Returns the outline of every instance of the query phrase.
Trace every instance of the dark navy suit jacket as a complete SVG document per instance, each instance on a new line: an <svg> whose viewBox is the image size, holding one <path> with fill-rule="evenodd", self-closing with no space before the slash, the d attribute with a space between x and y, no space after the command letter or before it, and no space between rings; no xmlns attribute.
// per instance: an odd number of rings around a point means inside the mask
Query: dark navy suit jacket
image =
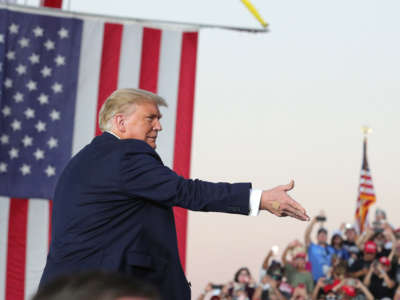
<svg viewBox="0 0 400 300"><path fill-rule="evenodd" d="M159 288L163 299L190 299L190 289L179 260L176 232L172 207L178 206L192 210L235 213L247 215L249 211L249 199L250 183L213 183L197 180L186 180L164 165L155 151L144 141L129 139L120 140L109 133L103 133L73 157L61 175L57 184L54 198L52 220L52 239L45 269L41 281L41 285L60 275L82 271L99 269L119 272L150 281Z"/></svg>

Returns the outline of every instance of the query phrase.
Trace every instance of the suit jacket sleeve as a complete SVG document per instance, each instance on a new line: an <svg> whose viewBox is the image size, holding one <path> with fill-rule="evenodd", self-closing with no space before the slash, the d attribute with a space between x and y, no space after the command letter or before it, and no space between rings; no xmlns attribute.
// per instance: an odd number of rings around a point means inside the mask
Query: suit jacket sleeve
<svg viewBox="0 0 400 300"><path fill-rule="evenodd" d="M249 195L251 187L251 183L214 183L198 180L194 180L186 179L178 175L168 167L164 166L155 151L148 146L144 151L138 151L127 146L122 156L120 168L122 191L134 199L143 199L157 203L161 205L170 207L175 206L197 211L207 211L232 213L249 215Z"/></svg>

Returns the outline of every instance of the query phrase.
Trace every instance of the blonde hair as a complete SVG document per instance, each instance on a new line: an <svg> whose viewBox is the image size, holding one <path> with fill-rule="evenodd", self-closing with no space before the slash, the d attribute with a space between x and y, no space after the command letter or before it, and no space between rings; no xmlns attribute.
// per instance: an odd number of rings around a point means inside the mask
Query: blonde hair
<svg viewBox="0 0 400 300"><path fill-rule="evenodd" d="M129 108L134 104L139 104L145 102L155 103L156 105L168 107L166 101L161 97L153 93L144 90L131 88L125 88L116 90L108 97L102 106L99 112L99 127L102 132L106 131L111 129L111 121L113 117L117 114L122 113L127 113Z"/></svg>

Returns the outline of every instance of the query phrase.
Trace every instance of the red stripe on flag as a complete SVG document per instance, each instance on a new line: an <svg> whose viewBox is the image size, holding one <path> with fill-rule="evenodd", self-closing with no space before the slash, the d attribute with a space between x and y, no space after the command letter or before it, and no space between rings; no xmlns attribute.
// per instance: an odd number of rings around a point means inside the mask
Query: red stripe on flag
<svg viewBox="0 0 400 300"><path fill-rule="evenodd" d="M158 29L144 28L143 31L142 46L141 67L140 71L139 88L155 93L157 93L158 74L159 66L159 62L161 42L161 37L162 31Z"/></svg>
<svg viewBox="0 0 400 300"><path fill-rule="evenodd" d="M187 178L190 176L190 166L192 138L193 118L195 86L196 62L198 38L198 32L192 33L183 33L182 44L178 98L177 111L173 168L177 173ZM174 210L178 241L179 253L182 265L185 270L186 256L187 226L187 210L176 207Z"/></svg>
<svg viewBox="0 0 400 300"><path fill-rule="evenodd" d="M104 28L103 43L101 65L100 69L99 86L98 96L97 111L96 136L101 134L98 124L98 114L101 107L107 98L113 91L117 89L118 85L118 77L120 54L123 27L121 24L105 23Z"/></svg>
<svg viewBox="0 0 400 300"><path fill-rule="evenodd" d="M7 256L6 277L5 299L21 300L24 299L25 289L25 275L26 253L27 228L28 208L28 199L20 199L12 198L10 201L8 235Z"/></svg>
<svg viewBox="0 0 400 300"><path fill-rule="evenodd" d="M60 0L42 0L41 2L41 6L54 8L58 8L61 9L62 7L62 2L64 1Z"/></svg>
<svg viewBox="0 0 400 300"><path fill-rule="evenodd" d="M360 183L360 187L373 189L373 185L371 184L362 183L361 185Z"/></svg>

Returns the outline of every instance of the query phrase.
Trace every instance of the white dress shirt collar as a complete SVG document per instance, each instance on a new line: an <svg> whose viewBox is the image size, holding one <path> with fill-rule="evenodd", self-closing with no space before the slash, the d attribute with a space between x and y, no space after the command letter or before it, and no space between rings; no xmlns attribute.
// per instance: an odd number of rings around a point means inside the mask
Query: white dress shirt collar
<svg viewBox="0 0 400 300"><path fill-rule="evenodd" d="M106 130L105 132L106 132L113 135L114 136L119 139L121 139L118 135L111 131Z"/></svg>

